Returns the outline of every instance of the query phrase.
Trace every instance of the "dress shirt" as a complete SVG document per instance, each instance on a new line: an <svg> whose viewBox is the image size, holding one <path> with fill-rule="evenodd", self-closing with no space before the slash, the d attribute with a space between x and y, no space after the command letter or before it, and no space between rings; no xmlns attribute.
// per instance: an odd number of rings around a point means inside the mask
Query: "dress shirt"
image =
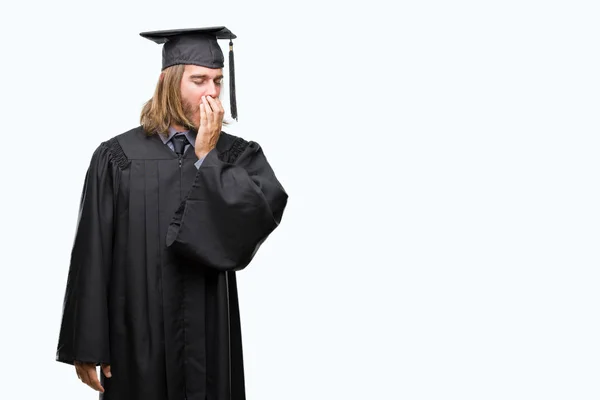
<svg viewBox="0 0 600 400"><path fill-rule="evenodd" d="M184 134L190 143L184 148L184 153L187 151L189 146L194 147L196 137L195 137L194 133L190 132L189 130L185 131L178 131L172 127L169 127L169 134L167 138L163 135L159 135L164 144L165 144L174 152L174 147L173 143L170 139L177 134ZM194 164L199 169L205 157L203 157Z"/></svg>

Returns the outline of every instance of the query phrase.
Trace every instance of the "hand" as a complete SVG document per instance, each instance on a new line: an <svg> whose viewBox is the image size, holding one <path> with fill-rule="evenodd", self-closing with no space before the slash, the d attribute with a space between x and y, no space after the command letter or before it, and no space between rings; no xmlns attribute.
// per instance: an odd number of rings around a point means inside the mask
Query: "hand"
<svg viewBox="0 0 600 400"><path fill-rule="evenodd" d="M80 380L92 388L104 394L104 389L99 382L96 367L96 365L92 363L82 363L76 360L74 363L76 370L77 375ZM107 378L111 377L110 365L106 364L102 364L101 367L104 374Z"/></svg>
<svg viewBox="0 0 600 400"><path fill-rule="evenodd" d="M199 159L203 157L216 146L221 131L224 112L223 107L219 99L208 96L202 96L200 107L200 123L195 143L195 153Z"/></svg>

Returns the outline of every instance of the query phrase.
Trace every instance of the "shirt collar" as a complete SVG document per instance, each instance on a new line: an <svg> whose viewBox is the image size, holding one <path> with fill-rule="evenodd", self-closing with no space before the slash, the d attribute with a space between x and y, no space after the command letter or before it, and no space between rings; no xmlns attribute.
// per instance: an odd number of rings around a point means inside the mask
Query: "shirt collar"
<svg viewBox="0 0 600 400"><path fill-rule="evenodd" d="M178 133L184 133L190 144L191 144L193 148L195 144L196 134L195 132L189 130L183 131L179 131L172 127L169 127L168 134L169 135L165 137L165 135L161 134L159 136L165 145L173 136Z"/></svg>

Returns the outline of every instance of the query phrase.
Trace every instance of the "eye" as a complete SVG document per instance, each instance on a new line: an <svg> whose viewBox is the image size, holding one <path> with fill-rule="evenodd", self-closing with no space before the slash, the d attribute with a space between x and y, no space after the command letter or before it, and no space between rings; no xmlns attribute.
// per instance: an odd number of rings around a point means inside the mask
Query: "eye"
<svg viewBox="0 0 600 400"><path fill-rule="evenodd" d="M220 86L222 84L222 80L217 80L216 82L215 80L215 85Z"/></svg>

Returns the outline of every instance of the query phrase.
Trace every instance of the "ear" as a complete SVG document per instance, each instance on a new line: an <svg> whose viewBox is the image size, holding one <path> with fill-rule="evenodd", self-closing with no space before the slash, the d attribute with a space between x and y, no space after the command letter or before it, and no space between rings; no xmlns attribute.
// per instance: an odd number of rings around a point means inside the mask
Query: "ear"
<svg viewBox="0 0 600 400"><path fill-rule="evenodd" d="M160 76L159 77L159 81L162 82L164 77L164 72L161 72Z"/></svg>

